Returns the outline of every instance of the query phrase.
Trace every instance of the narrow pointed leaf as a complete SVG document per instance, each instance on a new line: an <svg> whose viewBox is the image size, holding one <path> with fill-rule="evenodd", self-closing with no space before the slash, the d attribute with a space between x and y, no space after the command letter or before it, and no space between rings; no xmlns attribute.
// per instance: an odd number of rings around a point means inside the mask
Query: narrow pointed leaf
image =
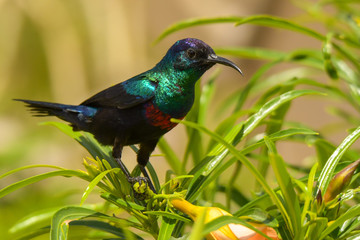
<svg viewBox="0 0 360 240"><path fill-rule="evenodd" d="M158 239L160 240L164 240L171 239L171 236L176 225L176 220L172 218L167 218L169 217L162 216L161 219L162 219L160 228L159 232L159 236Z"/></svg>
<svg viewBox="0 0 360 240"><path fill-rule="evenodd" d="M225 48L216 48L215 50L217 54L222 55L230 55L240 57L244 57L253 59L272 60L284 59L287 55L287 53L268 49L264 48L256 48L248 47L244 48L238 47L231 47L233 48L227 47L228 48L223 47Z"/></svg>
<svg viewBox="0 0 360 240"><path fill-rule="evenodd" d="M61 208L57 207L56 208L46 209L41 210L35 212L30 215L27 216L20 220L13 226L9 229L9 234L19 235L26 232L49 225L51 221L51 219L55 212L56 212Z"/></svg>
<svg viewBox="0 0 360 240"><path fill-rule="evenodd" d="M150 162L148 162L146 166L148 170L151 177L153 184L154 182L154 186L157 192L158 190L159 192L160 187L160 183L156 172L154 168Z"/></svg>
<svg viewBox="0 0 360 240"><path fill-rule="evenodd" d="M285 103L289 101L304 95L317 95L324 94L320 92L313 90L292 90L281 95L269 101L256 113L249 118L245 123L244 136L247 136L263 119L274 111L280 106Z"/></svg>
<svg viewBox="0 0 360 240"><path fill-rule="evenodd" d="M119 172L120 169L116 168L114 169L107 170L103 172L102 172L93 179L88 186L82 196L80 205L82 205L85 201L89 195L92 191L98 184L106 175L107 174L111 172L115 172L115 173Z"/></svg>
<svg viewBox="0 0 360 240"><path fill-rule="evenodd" d="M355 205L349 209L343 214L339 216L336 220L329 225L327 227L322 233L319 239L319 240L323 239L327 236L333 231L337 228L341 226L346 220L354 218L359 216L360 214L360 205Z"/></svg>
<svg viewBox="0 0 360 240"><path fill-rule="evenodd" d="M0 179L15 173L21 171L28 169L37 168L52 168L61 170L65 170L64 168L52 165L39 164L37 165L31 165L18 168L15 169L7 172L1 175L0 174Z"/></svg>
<svg viewBox="0 0 360 240"><path fill-rule="evenodd" d="M264 139L267 146L268 150L269 161L275 174L277 182L279 186L284 197L284 205L288 214L289 214L289 219L285 219L289 225L289 229L291 229L294 236L297 236L300 232L301 225L300 218L301 217L300 210L300 204L294 189L291 177L287 170L285 163L276 150L275 145L269 138L265 136Z"/></svg>
<svg viewBox="0 0 360 240"><path fill-rule="evenodd" d="M245 18L244 18L235 25L240 25L248 23L264 26L268 26L278 28L289 30L301 33L312 37L319 40L325 40L325 36L324 36L318 32L306 27L300 25L292 21L283 18L267 15L255 15L257 16L252 16Z"/></svg>
<svg viewBox="0 0 360 240"><path fill-rule="evenodd" d="M64 177L74 176L78 177L87 181L91 181L91 178L85 172L72 170L60 170L58 171L54 171L30 177L12 184L0 190L0 198L20 188L24 187L28 185L51 177L60 176L66 176ZM106 190L106 186L102 185L101 186L101 187L105 187Z"/></svg>
<svg viewBox="0 0 360 240"><path fill-rule="evenodd" d="M164 153L165 158L173 171L178 175L182 174L181 173L182 165L180 160L165 139L166 138L160 138L160 139L157 146L159 147L162 153Z"/></svg>
<svg viewBox="0 0 360 240"><path fill-rule="evenodd" d="M121 238L121 239L134 240L141 240L144 238L142 238L134 233L135 232L128 230L125 225L124 228L119 228L107 222L100 221L96 220L76 220L70 222L70 226L84 226L103 231L104 232L110 233Z"/></svg>
<svg viewBox="0 0 360 240"><path fill-rule="evenodd" d="M105 215L97 212L93 210L81 207L66 207L59 210L59 211L55 213L52 219L50 235L50 239L53 240L60 240L67 239L68 234L69 222L91 216L96 217L107 216Z"/></svg>
<svg viewBox="0 0 360 240"><path fill-rule="evenodd" d="M176 23L172 25L165 30L163 32L154 42L154 44L156 44L167 36L177 31L187 28L201 25L219 23L235 23L243 19L240 17L233 17L229 16L231 17L226 17L206 18L200 18L190 19Z"/></svg>
<svg viewBox="0 0 360 240"><path fill-rule="evenodd" d="M184 222L189 223L192 221L187 218L180 216L180 215L169 212L161 211L146 211L142 213L145 213L143 214L153 215L162 216L170 219L179 220Z"/></svg>
<svg viewBox="0 0 360 240"><path fill-rule="evenodd" d="M272 141L278 141L283 139L288 138L295 135L318 135L318 133L312 130L304 128L291 128L289 129L281 130L268 136L267 137ZM240 151L244 154L245 154L249 153L254 150L265 144L264 139L262 139L257 142L249 145L245 147Z"/></svg>
<svg viewBox="0 0 360 240"><path fill-rule="evenodd" d="M111 149L109 146L103 146L98 143L90 133L73 131L72 127L64 123L58 122L45 122L41 124L47 125L51 125L56 127L63 132L74 139L84 147L92 156L95 160L97 156L101 159L105 159L106 160L110 163L112 167L116 167L118 166L112 158Z"/></svg>
<svg viewBox="0 0 360 240"><path fill-rule="evenodd" d="M109 193L104 193L100 195L102 196L101 197L117 206L121 208L127 209L131 209L141 211L145 210L145 207L137 204L133 202L129 201L126 201L113 195Z"/></svg>
<svg viewBox="0 0 360 240"><path fill-rule="evenodd" d="M337 165L342 157L349 148L360 136L360 127L356 128L351 134L346 137L343 141L336 149L327 161L325 165L320 174L318 181L319 185L318 186L319 191L321 190L322 193L325 193L333 175Z"/></svg>

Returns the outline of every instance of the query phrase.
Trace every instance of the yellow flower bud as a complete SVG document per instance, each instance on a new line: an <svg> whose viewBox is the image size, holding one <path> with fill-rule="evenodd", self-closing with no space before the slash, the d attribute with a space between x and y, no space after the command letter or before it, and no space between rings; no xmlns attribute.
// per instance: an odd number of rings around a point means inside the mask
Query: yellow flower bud
<svg viewBox="0 0 360 240"><path fill-rule="evenodd" d="M207 240L265 240L265 237L264 237L251 229L244 226L240 224L228 224L214 231L209 233L206 237ZM186 214L194 221L206 210L205 223L209 222L219 217L231 214L224 210L220 208L214 207L206 207L196 206L183 199L172 199L171 204L177 209L182 212ZM250 224L261 231L266 235L275 240L279 240L276 232L274 229L263 224L256 224L252 223Z"/></svg>

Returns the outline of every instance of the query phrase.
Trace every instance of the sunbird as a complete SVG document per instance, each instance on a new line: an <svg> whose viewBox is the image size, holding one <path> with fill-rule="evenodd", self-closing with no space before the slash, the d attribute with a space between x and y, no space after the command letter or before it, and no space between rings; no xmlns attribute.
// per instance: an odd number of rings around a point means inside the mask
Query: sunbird
<svg viewBox="0 0 360 240"><path fill-rule="evenodd" d="M69 123L74 131L83 131L91 133L100 144L112 146L112 155L130 183L146 183L152 191L156 192L145 167L160 138L177 125L170 119L183 119L192 107L195 95L195 83L205 72L217 63L231 67L242 74L241 69L228 59L216 55L213 49L201 40L192 38L187 38L178 41L173 44L162 59L151 69L106 89L96 94L78 105L74 105L19 99L14 100L24 102L30 109L34 116L40 117L49 116L55 116ZM139 150L137 154L137 163L144 177L132 177L121 160L123 146L139 144Z"/></svg>

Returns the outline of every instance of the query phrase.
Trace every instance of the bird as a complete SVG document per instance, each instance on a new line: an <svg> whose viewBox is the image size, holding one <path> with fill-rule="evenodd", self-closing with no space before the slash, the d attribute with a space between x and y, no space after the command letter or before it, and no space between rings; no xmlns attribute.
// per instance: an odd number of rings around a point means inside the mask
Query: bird
<svg viewBox="0 0 360 240"><path fill-rule="evenodd" d="M69 123L74 131L83 131L91 133L100 144L112 146L112 156L130 183L145 182L152 191L156 192L145 167L160 138L177 125L170 119L183 119L190 110L194 102L195 92L195 84L200 77L215 64L220 64L228 66L236 70L242 75L241 69L233 62L225 58L216 55L213 49L207 44L201 40L193 38L186 38L177 41L171 46L163 58L151 69L99 92L78 105L71 105L49 102L20 99L13 99L25 103L35 117L55 116ZM132 177L122 161L122 151L125 146L139 144L139 150L137 154L137 163L144 177Z"/></svg>

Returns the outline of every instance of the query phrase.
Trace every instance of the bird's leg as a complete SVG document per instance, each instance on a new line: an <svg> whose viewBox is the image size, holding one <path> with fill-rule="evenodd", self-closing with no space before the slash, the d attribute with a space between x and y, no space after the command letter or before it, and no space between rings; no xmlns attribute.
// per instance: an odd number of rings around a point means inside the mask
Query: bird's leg
<svg viewBox="0 0 360 240"><path fill-rule="evenodd" d="M144 176L144 177L148 179L149 186L151 190L155 193L156 193L156 191L147 172L145 168L147 163L148 163L151 153L153 152L156 146L159 139L153 139L143 142L141 142L140 145L139 151L137 155L137 161L141 171Z"/></svg>
<svg viewBox="0 0 360 240"><path fill-rule="evenodd" d="M114 144L113 151L112 149L112 154L116 162L119 164L120 168L125 175L127 179L131 178L131 176L129 172L121 160L123 146L120 142L118 138L116 138Z"/></svg>
<svg viewBox="0 0 360 240"><path fill-rule="evenodd" d="M137 182L138 182L140 186L142 183L146 183L150 188L152 190L155 192L153 185L151 183L150 179L148 175L145 170L146 176L140 166L141 171L144 175L146 177L139 177L141 176L133 177L132 177L127 169L121 160L121 158L123 146L121 142L117 137L114 142L114 146L113 149L112 154L115 160L119 165L120 168L126 177L128 182L131 183L133 188L134 188L134 185L133 184Z"/></svg>

